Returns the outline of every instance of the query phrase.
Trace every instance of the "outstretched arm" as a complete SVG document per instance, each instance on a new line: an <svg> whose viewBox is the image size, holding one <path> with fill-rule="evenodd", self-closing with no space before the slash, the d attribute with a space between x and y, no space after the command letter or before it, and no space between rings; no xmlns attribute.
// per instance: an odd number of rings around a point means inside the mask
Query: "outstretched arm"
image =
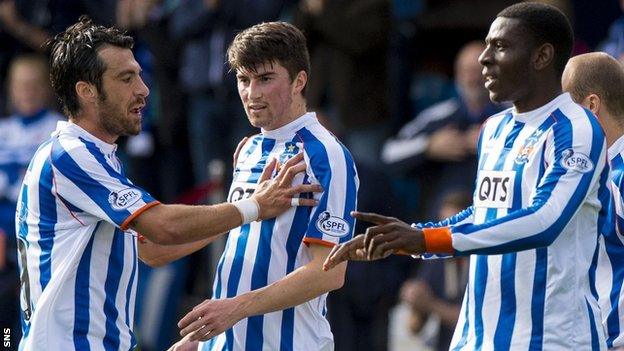
<svg viewBox="0 0 624 351"><path fill-rule="evenodd" d="M278 215L292 207L291 199L300 193L322 191L321 187L317 185L304 184L296 186L291 186L292 180L296 174L305 171L306 165L301 162L303 155L297 155L285 163L276 177L268 180L277 165L275 159L266 166L260 179L261 183L252 197L234 204L226 203L208 206L164 205L160 204L148 209L130 222L130 227L157 244L168 245L183 244L201 240L221 234L250 221L272 218ZM311 199L299 198L299 205L308 206L315 206L318 201ZM249 206L253 208L255 204L255 214L249 215ZM240 204L244 201L248 204L244 208Z"/></svg>
<svg viewBox="0 0 624 351"><path fill-rule="evenodd" d="M267 286L232 298L207 300L197 306L177 323L181 330L180 335L185 336L191 333L190 340L207 340L229 329L240 320L248 317L285 309L302 304L320 295L339 288L343 286L346 267L346 263L341 264L329 273L322 270L322 265L330 250L329 246L310 244L310 249L312 256L312 261L292 272L283 278Z"/></svg>

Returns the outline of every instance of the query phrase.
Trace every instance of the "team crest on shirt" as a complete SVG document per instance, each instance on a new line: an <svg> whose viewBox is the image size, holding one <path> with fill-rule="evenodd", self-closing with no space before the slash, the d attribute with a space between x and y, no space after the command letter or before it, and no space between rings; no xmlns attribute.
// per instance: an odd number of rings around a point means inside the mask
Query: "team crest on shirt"
<svg viewBox="0 0 624 351"><path fill-rule="evenodd" d="M281 165L299 153L300 147L294 142L286 142L285 144L285 148L284 152L280 155L278 160Z"/></svg>
<svg viewBox="0 0 624 351"><path fill-rule="evenodd" d="M540 130L536 130L530 137L526 139L524 144L514 161L518 164L522 164L527 162L530 156L536 148L535 144L536 145L540 138L543 133L544 132Z"/></svg>
<svg viewBox="0 0 624 351"><path fill-rule="evenodd" d="M111 192L108 197L108 200L113 209L119 211L127 209L141 199L141 194L138 190L131 188L127 188L117 192Z"/></svg>
<svg viewBox="0 0 624 351"><path fill-rule="evenodd" d="M572 171L576 171L582 173L586 173L592 171L594 167L593 163L589 157L581 153L576 152L572 149L568 149L562 152L561 166L568 170Z"/></svg>
<svg viewBox="0 0 624 351"><path fill-rule="evenodd" d="M316 228L323 233L331 236L340 238L345 236L349 234L350 230L350 226L344 219L339 217L333 216L327 211L323 211L318 217L316 221Z"/></svg>
<svg viewBox="0 0 624 351"><path fill-rule="evenodd" d="M286 142L284 152L278 156L278 167L277 171L278 173L281 169L282 165L290 159L299 153L300 147L294 142Z"/></svg>

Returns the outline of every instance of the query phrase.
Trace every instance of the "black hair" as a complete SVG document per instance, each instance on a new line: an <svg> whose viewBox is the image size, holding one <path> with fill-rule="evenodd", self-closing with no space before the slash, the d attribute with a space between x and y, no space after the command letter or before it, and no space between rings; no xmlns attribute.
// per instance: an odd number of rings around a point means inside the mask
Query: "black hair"
<svg viewBox="0 0 624 351"><path fill-rule="evenodd" d="M573 33L571 25L565 14L555 7L550 5L532 2L524 2L509 6L498 13L497 17L516 19L520 20L522 25L527 31L537 45L541 45L545 43L550 43L554 48L554 67L560 79L566 64L570 57L573 44Z"/></svg>
<svg viewBox="0 0 624 351"><path fill-rule="evenodd" d="M75 89L76 82L82 81L96 85L97 90L102 92L102 76L106 69L106 65L98 56L98 50L107 45L130 49L134 46L134 39L116 28L95 25L89 17L82 15L78 22L72 25L49 41L47 45L51 48L50 69L50 78L52 86L62 105L65 113L75 118L81 107Z"/></svg>

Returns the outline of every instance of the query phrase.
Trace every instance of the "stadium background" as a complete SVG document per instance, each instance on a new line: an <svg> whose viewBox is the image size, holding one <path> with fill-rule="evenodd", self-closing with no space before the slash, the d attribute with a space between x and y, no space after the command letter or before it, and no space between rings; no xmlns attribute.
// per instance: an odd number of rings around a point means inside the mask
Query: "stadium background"
<svg viewBox="0 0 624 351"><path fill-rule="evenodd" d="M325 123L352 151L359 168L361 183L358 207L418 222L440 212L438 193L428 191L439 166L452 173L454 162L419 163L411 167L390 167L378 156L386 140L426 108L458 95L454 79L454 60L459 49L469 41L483 39L496 12L517 1L495 0L105 0L4 0L0 1L0 92L0 110L5 117L15 113L8 92L7 69L14 58L27 53L47 54L40 44L85 13L100 24L121 26L136 38L135 54L144 71L144 79L152 91L141 135L121 140L119 150L131 180L165 202L210 203L223 201L231 170L231 155L241 137L256 133L247 122L236 93L235 82L225 63L224 50L237 32L261 21L285 20L305 30L312 59L312 76L308 93L308 109L317 111ZM329 310L338 350L396 350L421 349L435 337L435 323L430 323L417 335L410 331L411 319L406 288L399 294L405 281L418 274L419 263L407 258L395 257L366 266L350 264L344 289L330 294ZM161 350L177 340L176 320L198 302L210 296L213 269L223 247L222 240L189 257L162 268L141 267L136 319L136 330L142 350ZM624 52L624 0L568 1L545 1L562 9L572 21L576 37L575 54L602 49L621 59ZM17 344L18 332L13 316L17 314L14 238L0 236L1 247L6 247L5 257L0 256L0 327L12 329L13 346ZM58 104L50 100L50 109L58 109ZM435 189L452 185L441 183Z"/></svg>

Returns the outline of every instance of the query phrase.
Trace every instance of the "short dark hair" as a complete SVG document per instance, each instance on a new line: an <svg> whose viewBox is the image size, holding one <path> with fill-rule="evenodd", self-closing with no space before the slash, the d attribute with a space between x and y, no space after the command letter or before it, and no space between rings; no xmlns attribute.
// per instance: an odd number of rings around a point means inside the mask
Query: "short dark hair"
<svg viewBox="0 0 624 351"><path fill-rule="evenodd" d="M106 69L105 63L98 56L98 50L107 45L130 49L132 49L134 42L133 38L116 28L95 25L89 17L82 15L78 22L72 25L49 41L47 45L51 48L50 69L50 78L53 89L60 101L66 114L74 117L80 111L80 104L75 89L76 82L83 81L96 85L98 91L102 91L102 76Z"/></svg>
<svg viewBox="0 0 624 351"><path fill-rule="evenodd" d="M255 72L256 66L266 63L278 62L287 70L292 81L300 71L305 71L309 76L310 70L310 63L309 54L306 45L306 39L302 32L291 24L283 22L268 22L255 25L237 34L227 51L227 57L231 70L243 69ZM305 88L301 94L305 94Z"/></svg>
<svg viewBox="0 0 624 351"><path fill-rule="evenodd" d="M512 5L504 9L496 16L520 20L522 24L537 45L541 45L545 43L550 43L554 48L554 67L560 79L561 75L571 54L573 43L573 33L571 25L565 14L555 7L550 5L532 2L525 2Z"/></svg>

